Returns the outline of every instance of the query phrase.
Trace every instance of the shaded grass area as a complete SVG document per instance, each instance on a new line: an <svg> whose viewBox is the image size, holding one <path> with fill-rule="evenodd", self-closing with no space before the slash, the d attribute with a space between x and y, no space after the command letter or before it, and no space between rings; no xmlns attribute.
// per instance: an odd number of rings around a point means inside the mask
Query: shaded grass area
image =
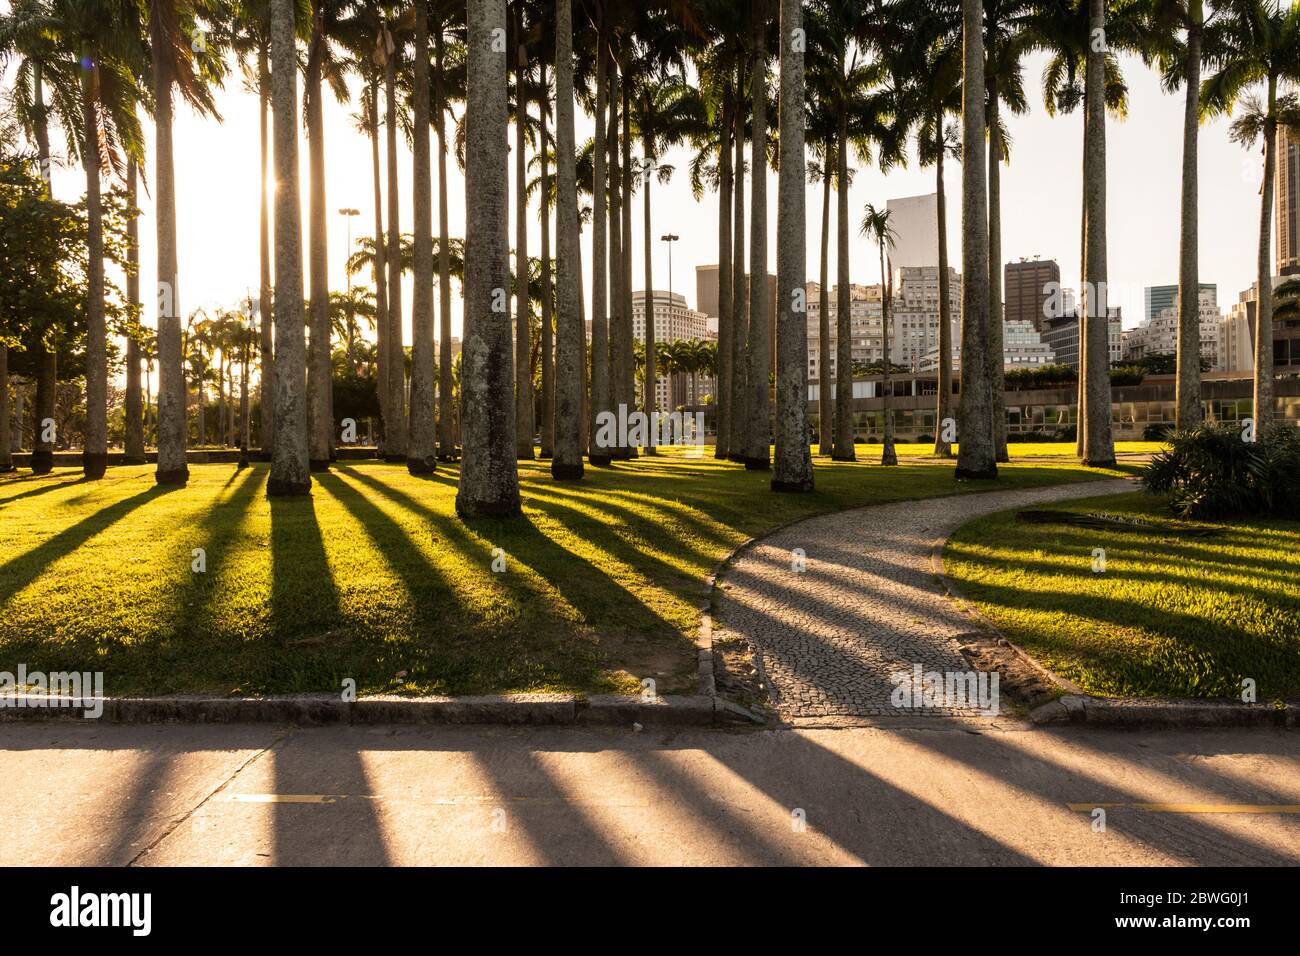
<svg viewBox="0 0 1300 956"><path fill-rule="evenodd" d="M1094 695L1241 698L1243 679L1255 680L1259 701L1300 695L1300 523L1263 520L1197 524L1217 531L1211 538L1177 534L1187 523L1173 521L1164 498L1135 493L1048 506L1044 510L1108 515L1157 524L1159 529L1075 527L1017 521L1014 510L982 518L957 530L944 553L947 575L997 626L1047 666ZM1095 548L1104 548L1105 572L1093 572Z"/></svg>
<svg viewBox="0 0 1300 956"><path fill-rule="evenodd" d="M158 490L151 466L113 468L102 482L86 483L73 471L0 479L0 669L102 670L110 694L195 692L245 694L335 691L350 677L361 691L455 694L544 691L631 692L648 676L662 693L694 690L696 638L706 579L716 562L744 540L786 522L826 511L901 499L1095 479L1117 474L1052 462L1005 465L999 482L956 483L951 461L907 460L897 468L818 461L816 493L778 496L768 490L769 475L667 449L658 456L589 471L583 483L563 486L549 479L549 462L520 463L524 519L463 522L455 517L456 467L443 467L431 478L412 478L402 466L344 462L319 479L309 499L267 501L265 466L195 465L185 489ZM504 572L493 571L494 552L504 561Z"/></svg>

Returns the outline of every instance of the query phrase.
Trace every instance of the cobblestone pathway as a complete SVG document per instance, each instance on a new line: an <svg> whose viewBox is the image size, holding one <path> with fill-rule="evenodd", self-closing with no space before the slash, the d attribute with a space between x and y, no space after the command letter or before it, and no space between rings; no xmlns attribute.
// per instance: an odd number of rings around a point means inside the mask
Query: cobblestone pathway
<svg viewBox="0 0 1300 956"><path fill-rule="evenodd" d="M1133 490L1132 481L1110 480L1024 490L971 494L875 506L809 519L777 532L747 549L724 573L718 606L721 631L745 637L756 651L776 707L784 718L900 714L891 704L891 674L921 665L924 671L963 672L971 669L958 650L957 636L975 629L967 616L941 592L931 566L932 546L967 521L996 511ZM974 711L926 707L903 712L934 715L970 714ZM794 548L806 553L805 572L791 570Z"/></svg>

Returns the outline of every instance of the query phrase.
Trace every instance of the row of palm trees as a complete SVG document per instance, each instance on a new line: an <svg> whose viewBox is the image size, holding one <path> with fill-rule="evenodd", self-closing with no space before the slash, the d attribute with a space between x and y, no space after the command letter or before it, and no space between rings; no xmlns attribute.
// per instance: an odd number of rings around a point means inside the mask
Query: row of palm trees
<svg viewBox="0 0 1300 956"><path fill-rule="evenodd" d="M585 459L598 466L637 452L591 444L596 416L637 403L632 321L634 192L641 190L645 289L651 289L652 184L674 174L662 158L678 144L692 147L692 184L716 190L719 206L718 457L772 469L774 490L813 487L807 395L804 182L822 183L820 368L828 369L831 199L837 228L838 354L834 401L823 387L819 450L837 460L854 459L848 192L855 165L905 163L910 142L937 177L940 283L946 285L946 162L961 158L962 259L960 407L952 409L949 294L940 288L938 421L958 420L958 476L992 477L1006 457L1001 355L1001 173L1010 156L1003 115L1028 109L1022 62L1032 50L1049 55L1042 86L1048 112L1084 113L1079 453L1089 465L1112 464L1106 277L1106 116L1127 109L1118 52L1136 52L1159 69L1168 89L1185 88L1180 289L1178 389L1179 428L1200 419L1196 154L1200 120L1242 105L1231 132L1245 144L1263 139L1258 328L1272 327L1268 253L1277 128L1300 125L1300 109L1285 84L1300 78L1300 15L1274 0L625 0L316 0L153 0L146 10L131 0L18 0L0 31L0 49L17 55L23 115L47 169L52 112L85 166L89 206L124 152L130 188L145 157L137 110L152 109L159 290L159 482L187 478L171 124L174 93L207 114L233 57L260 98L262 139L260 331L264 450L272 457L271 494L304 494L332 454L323 88L345 96L349 72L363 83L358 125L371 141L376 216L370 250L385 455L422 474L454 455L460 423L462 514L503 514L518 511L517 459L533 457L536 433L557 480L580 480ZM92 212L87 388L86 474L102 474L105 455L103 278ZM400 130L411 141L413 198L411 386L405 387L401 297L404 262L397 141ZM777 333L770 341L767 297L748 294L747 276L769 271L767 170L777 168ZM450 285L456 257L465 303L459 416L452 405ZM465 169L467 215L463 243L449 235L447 161L452 153ZM1272 415L1271 337L1256 335L1255 420L1263 427ZM299 61L310 180L307 249L298 202ZM539 196L543 240L537 276L526 244L530 197ZM541 402L533 397L531 308L541 305ZM648 351L640 406L652 409L659 354ZM583 231L589 223L593 279L588 300L582 287ZM578 144L574 116L579 105L595 120L592 140ZM139 360L128 353L128 421ZM516 235L513 271L507 232L513 194ZM438 232L433 233L433 159L437 158ZM512 178L507 133L513 122L517 147ZM268 157L275 167L275 202L267 186ZM647 309L645 339L655 341L653 310ZM441 353L434 357L435 289ZM952 454L941 427L935 453ZM883 260L888 230L875 229ZM590 360L583 341L590 314Z"/></svg>

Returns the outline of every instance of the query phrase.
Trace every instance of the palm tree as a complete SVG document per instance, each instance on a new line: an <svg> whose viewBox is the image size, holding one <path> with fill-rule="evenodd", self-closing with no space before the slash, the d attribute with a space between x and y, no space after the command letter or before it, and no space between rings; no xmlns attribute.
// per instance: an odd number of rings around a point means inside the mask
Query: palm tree
<svg viewBox="0 0 1300 956"><path fill-rule="evenodd" d="M310 349L307 378L307 413L310 468L317 471L328 469L333 446L332 380L328 269L327 202L325 183L325 159L323 85L327 80L341 102L347 95L341 65L335 57L331 40L338 30L343 1L314 0L304 76L304 92L310 178L309 212Z"/></svg>
<svg viewBox="0 0 1300 956"><path fill-rule="evenodd" d="M574 481L583 478L583 390L580 369L584 362L585 340L581 311L581 275L578 257L580 247L575 138L572 21L571 0L556 0L556 63L557 241L556 392L555 397L554 448L550 472L555 480Z"/></svg>
<svg viewBox="0 0 1300 956"><path fill-rule="evenodd" d="M413 137L414 287L412 303L412 362L409 437L407 449L407 468L412 475L430 474L436 470L435 371L434 336L432 202L432 177L430 147L431 101L429 23L428 0L412 0L415 17L414 36Z"/></svg>
<svg viewBox="0 0 1300 956"><path fill-rule="evenodd" d="M520 506L513 407L514 391L508 295L509 277L506 181L507 169L507 66L504 51L496 47L496 36L506 28L506 0L467 0L468 43L467 115L475 117L466 129L466 248L465 311L468 321L463 351L461 415L463 455L456 501L457 513L463 517L519 515Z"/></svg>
<svg viewBox="0 0 1300 956"><path fill-rule="evenodd" d="M751 291L762 279L754 275L747 283L745 179L747 164L745 156L746 124L750 111L744 107L745 65L743 57L737 57L735 68L735 86L732 139L734 152L733 169L731 257L732 261L731 296L733 313L730 357L731 377L728 405L727 458L732 461L743 462L743 450L748 424L747 414L749 364L747 358L750 319Z"/></svg>
<svg viewBox="0 0 1300 956"><path fill-rule="evenodd" d="M1201 74L1206 16L1203 0L1152 0L1149 12L1147 59L1157 64L1165 91L1175 92L1182 86L1185 97L1181 183L1180 248L1175 417L1176 430L1191 430L1202 421L1199 318L1199 243L1198 168Z"/></svg>
<svg viewBox="0 0 1300 956"><path fill-rule="evenodd" d="M127 203L129 207L127 225L127 248L128 266L126 279L128 304L131 309L126 350L126 390L124 404L124 462L128 464L145 464L145 455L144 414L142 400L140 371L141 359L140 342L142 331L139 319L141 306L139 276L139 224L137 204L138 166L136 158L132 156L128 158L127 177Z"/></svg>
<svg viewBox="0 0 1300 956"><path fill-rule="evenodd" d="M376 54L382 66L386 108L385 118L387 174L387 246L385 257L388 273L386 283L387 296L386 323L388 331L385 355L388 404L385 422L385 458L392 463L406 462L407 428L405 382L405 354L402 331L400 206L398 178L397 129L405 122L398 96L398 74L404 46L394 35L403 33L407 24L395 16L383 15Z"/></svg>
<svg viewBox="0 0 1300 956"><path fill-rule="evenodd" d="M751 136L750 311L747 347L748 366L745 410L742 419L744 423L744 440L741 451L745 466L748 470L766 470L770 468L769 453L771 406L769 380L771 357L769 314L766 279L768 274L766 184L768 132L767 109L767 64L766 37L769 17L766 0L752 0L750 13L752 35L751 96L752 130Z"/></svg>
<svg viewBox="0 0 1300 956"><path fill-rule="evenodd" d="M779 123L780 153L780 173L777 225L777 264L778 280L776 422L775 467L771 485L773 491L812 491L814 482L809 441L806 296L805 121L803 15L801 0L781 0L779 17L780 61Z"/></svg>
<svg viewBox="0 0 1300 956"><path fill-rule="evenodd" d="M892 247L897 237L892 225L890 211L878 209L871 204L867 204L860 231L862 235L875 241L878 245L882 285L882 321L884 346L882 385L884 423L884 437L881 465L898 465L894 444L891 367L892 361L891 348L892 340L890 319L891 315L892 278L887 267L886 247Z"/></svg>
<svg viewBox="0 0 1300 956"><path fill-rule="evenodd" d="M447 155L448 151L447 120L452 113L451 103L464 97L464 4L451 0L435 0L432 9L434 60L434 120L438 141L439 230L438 266L439 280L439 355L438 456L451 461L456 456L455 419L451 322L452 303Z"/></svg>
<svg viewBox="0 0 1300 956"><path fill-rule="evenodd" d="M906 85L906 119L916 125L918 157L922 166L934 165L937 217L939 288L938 372L934 455L945 458L952 457L951 443L945 439L946 423L952 416L952 324L947 229L946 160L960 158L960 141L955 125L947 123L947 116L960 114L962 100L961 49L957 40L961 28L960 11L923 2L908 6L904 21L916 25L904 38L894 71L911 79Z"/></svg>
<svg viewBox="0 0 1300 956"><path fill-rule="evenodd" d="M1202 84L1200 96L1201 115L1229 114L1237 103L1245 108L1231 125L1232 140L1248 148L1263 139L1264 162L1257 258L1253 417L1257 435L1273 421L1274 413L1273 326L1274 322L1270 259L1278 129L1300 134L1300 99L1293 93L1281 93L1282 84L1300 81L1300 7L1285 9L1275 0L1247 0L1222 7L1219 19L1205 36L1205 51L1214 71ZM1263 98L1255 90L1263 85Z"/></svg>
<svg viewBox="0 0 1300 956"><path fill-rule="evenodd" d="M278 189L275 207L275 296L274 307L276 356L273 384L273 404L275 443L267 493L271 496L309 495L311 483L305 398L306 366L297 133L295 6L293 0L272 0L271 28L275 175Z"/></svg>
<svg viewBox="0 0 1300 956"><path fill-rule="evenodd" d="M1081 374L1085 399L1082 430L1084 437L1083 462L1096 467L1112 467L1115 461L1112 431L1111 390L1109 367L1109 310L1106 299L1107 266L1106 229L1105 49L1103 44L1092 42L1087 56L1085 79L1085 184L1087 219L1084 284L1085 295L1082 321L1086 330ZM1089 0L1091 36L1105 36L1105 0Z"/></svg>
<svg viewBox="0 0 1300 956"><path fill-rule="evenodd" d="M196 52L203 49L190 34L195 14L192 0L152 0L149 6L150 49L152 62L155 138L154 156L158 298L157 337L159 376L157 407L157 465L155 480L160 485L183 485L189 480L186 459L186 397L179 304L172 95L174 86L194 109L216 115L207 82L219 76L220 62L214 51L202 57Z"/></svg>
<svg viewBox="0 0 1300 956"><path fill-rule="evenodd" d="M516 236L515 244L516 306L515 322L516 452L519 460L532 460L534 456L533 435L533 386L531 370L531 346L530 297L527 232L528 226L527 173L526 145L528 138L528 87L527 80L529 57L525 33L524 0L515 0L512 20L514 45L515 109L516 140L515 145L515 184Z"/></svg>
<svg viewBox="0 0 1300 956"><path fill-rule="evenodd" d="M963 0L963 105L962 175L963 191L962 220L963 275L962 298L962 347L959 451L956 475L959 479L992 478L997 476L992 400L986 356L989 345L990 300L989 289L989 242L985 172L985 55L983 37L983 0Z"/></svg>

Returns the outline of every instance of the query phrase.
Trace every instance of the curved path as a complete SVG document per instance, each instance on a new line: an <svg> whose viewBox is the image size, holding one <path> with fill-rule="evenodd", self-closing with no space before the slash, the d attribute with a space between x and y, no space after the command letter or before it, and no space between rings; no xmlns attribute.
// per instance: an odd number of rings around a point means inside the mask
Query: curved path
<svg viewBox="0 0 1300 956"><path fill-rule="evenodd" d="M969 520L997 511L1134 490L1134 482L1120 478L1001 492L972 493L867 507L801 521L758 541L738 556L724 572L718 606L719 630L748 639L773 702L783 718L866 717L901 713L891 702L891 674L921 665L926 672L969 672L970 666L958 651L958 636L975 630L969 617L942 592L931 566L932 547ZM970 715L974 709L925 707L903 710L906 714ZM804 572L794 571L796 548L806 554Z"/></svg>

